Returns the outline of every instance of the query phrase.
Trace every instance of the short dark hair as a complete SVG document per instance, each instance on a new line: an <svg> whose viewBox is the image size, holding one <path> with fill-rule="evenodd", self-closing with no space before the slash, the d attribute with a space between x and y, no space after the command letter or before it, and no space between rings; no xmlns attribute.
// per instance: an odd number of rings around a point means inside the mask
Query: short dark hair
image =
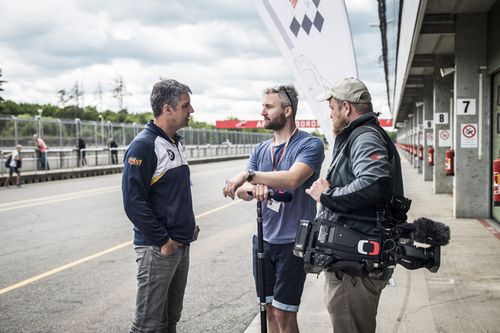
<svg viewBox="0 0 500 333"><path fill-rule="evenodd" d="M160 78L160 81L154 84L150 98L150 101L154 116L154 117L158 117L162 114L163 106L166 104L174 108L177 104L182 94L192 94L190 87L173 79L164 79Z"/></svg>
<svg viewBox="0 0 500 333"><path fill-rule="evenodd" d="M298 103L298 93L293 85L281 85L265 89L264 94L277 93L280 100L282 109L290 106L292 109L293 117L294 119L297 111Z"/></svg>

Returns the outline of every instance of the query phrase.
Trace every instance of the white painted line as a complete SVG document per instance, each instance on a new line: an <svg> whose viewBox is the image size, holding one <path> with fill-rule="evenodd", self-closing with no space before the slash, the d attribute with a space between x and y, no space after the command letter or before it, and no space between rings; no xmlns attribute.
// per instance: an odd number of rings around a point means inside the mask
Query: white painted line
<svg viewBox="0 0 500 333"><path fill-rule="evenodd" d="M26 200L22 200L1 204L0 205L0 212L16 209L30 207L40 205L68 200L81 198L90 196L94 195L107 193L120 190L120 186L110 186L97 189L68 193L61 194Z"/></svg>
<svg viewBox="0 0 500 333"><path fill-rule="evenodd" d="M453 278L439 278L435 277L437 278L431 278L429 281L429 283L434 284L455 284L456 280Z"/></svg>
<svg viewBox="0 0 500 333"><path fill-rule="evenodd" d="M99 194L103 194L112 192L117 191L121 189L121 185L115 185L113 186L103 187L96 189L73 192L47 196L40 198L29 199L25 200L21 200L0 204L0 212L9 211L9 210L18 209L59 202L67 200L77 199ZM202 171L191 174L194 176L199 176L197 175L208 173L214 171ZM220 172L220 169L215 170Z"/></svg>

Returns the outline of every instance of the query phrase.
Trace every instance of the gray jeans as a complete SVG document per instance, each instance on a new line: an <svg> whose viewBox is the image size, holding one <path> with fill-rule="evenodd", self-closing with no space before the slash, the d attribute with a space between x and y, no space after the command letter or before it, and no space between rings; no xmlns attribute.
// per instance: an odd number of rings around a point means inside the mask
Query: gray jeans
<svg viewBox="0 0 500 333"><path fill-rule="evenodd" d="M365 333L374 333L376 328L376 318L379 299L382 291L387 284L387 280L378 280L362 277L352 276L348 274L339 272L329 272L325 271L325 301L331 320L334 332Z"/></svg>
<svg viewBox="0 0 500 333"><path fill-rule="evenodd" d="M130 332L148 332L175 333L177 323L181 316L184 293L186 285L189 267L189 246L181 246L178 251L169 255L161 254L159 246L136 246L137 278L138 287L137 291L135 316L131 327Z"/></svg>

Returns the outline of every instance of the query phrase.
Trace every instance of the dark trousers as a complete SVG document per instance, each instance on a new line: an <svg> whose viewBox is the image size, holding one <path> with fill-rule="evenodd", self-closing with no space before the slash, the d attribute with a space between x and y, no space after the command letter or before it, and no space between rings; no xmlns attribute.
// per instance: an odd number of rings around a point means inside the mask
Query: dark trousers
<svg viewBox="0 0 500 333"><path fill-rule="evenodd" d="M112 150L111 155L112 164L118 164L118 153L117 151L113 151Z"/></svg>

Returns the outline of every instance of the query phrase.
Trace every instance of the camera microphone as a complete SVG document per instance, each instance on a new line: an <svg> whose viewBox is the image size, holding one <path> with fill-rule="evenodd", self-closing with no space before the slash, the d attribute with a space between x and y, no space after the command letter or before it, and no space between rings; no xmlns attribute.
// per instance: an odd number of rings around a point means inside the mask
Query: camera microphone
<svg viewBox="0 0 500 333"><path fill-rule="evenodd" d="M268 197L269 197L273 200L279 202L288 203L292 201L293 199L293 194L290 192L283 190L275 190L269 189ZM247 194L253 196L253 195L252 191L247 191Z"/></svg>

